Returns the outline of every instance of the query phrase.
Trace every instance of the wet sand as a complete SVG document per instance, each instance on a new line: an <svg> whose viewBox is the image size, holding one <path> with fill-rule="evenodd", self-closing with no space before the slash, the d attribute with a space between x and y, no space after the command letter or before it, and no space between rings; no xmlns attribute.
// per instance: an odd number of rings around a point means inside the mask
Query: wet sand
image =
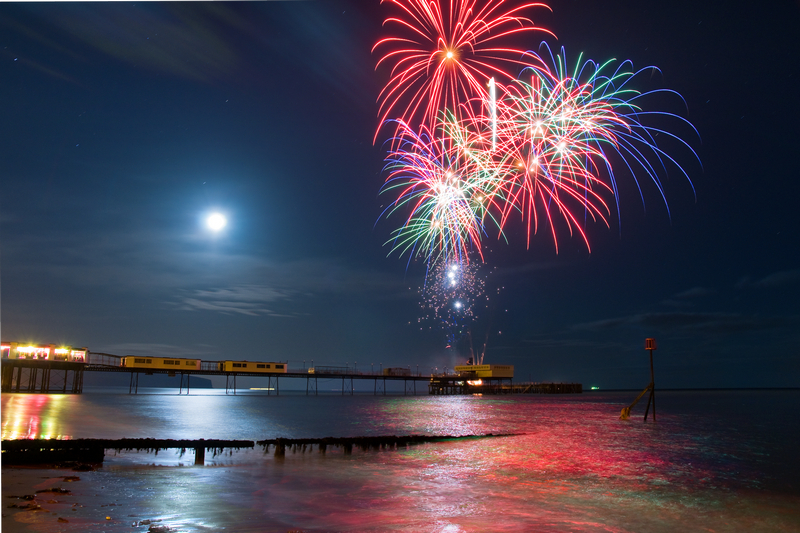
<svg viewBox="0 0 800 533"><path fill-rule="evenodd" d="M75 472L68 468L2 467L2 531L8 533L28 531L70 531L107 521L107 516L113 520L118 513L105 512L113 502L105 502L101 496L87 497L86 490L93 485L95 472Z"/></svg>
<svg viewBox="0 0 800 533"><path fill-rule="evenodd" d="M280 533L310 531L291 523L294 516L265 516L264 510L278 510L270 504L254 506L251 498L264 487L238 482L253 473L253 462L246 457L263 457L260 452L236 452L207 456L206 465L194 465L194 454L130 452L107 456L103 464L91 471L76 471L69 467L2 466L2 532L80 533L93 532L173 533L216 532L228 530L244 533ZM316 531L328 531L327 525ZM328 456L342 456L339 452Z"/></svg>
<svg viewBox="0 0 800 533"><path fill-rule="evenodd" d="M217 528L207 529L198 524L186 528L175 527L175 515L150 516L142 514L144 500L141 495L125 489L115 477L113 472L99 470L93 471L74 471L70 468L5 467L2 467L2 529L3 533L28 532L60 532L123 531L158 533L185 531L212 531ZM175 467L140 467L144 471L156 468L165 476Z"/></svg>

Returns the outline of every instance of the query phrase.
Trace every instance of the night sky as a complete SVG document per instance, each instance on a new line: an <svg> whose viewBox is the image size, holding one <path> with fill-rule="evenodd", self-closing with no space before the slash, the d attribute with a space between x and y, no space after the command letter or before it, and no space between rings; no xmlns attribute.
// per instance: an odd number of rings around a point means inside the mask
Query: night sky
<svg viewBox="0 0 800 533"><path fill-rule="evenodd" d="M311 365L406 366L424 371L464 362L445 349L442 330L420 330L418 288L424 280L424 264L390 253L386 243L398 220L381 219L384 147L372 141L378 122L376 98L386 79L371 51L389 10L377 0L296 2L184 3L0 3L0 96L3 126L0 141L0 252L3 341L86 345L92 352L186 356L216 359L287 360L293 369ZM664 181L669 213L651 183L643 182L644 205L632 180L620 180L620 218L587 226L591 254L581 240L561 232L557 255L549 232L539 232L527 249L522 227L508 227L509 244L487 239L487 288L498 296L474 326L490 330L486 363L516 365L516 380L567 381L605 388L643 388L650 379L644 338L656 337L656 380L659 387L800 387L800 236L797 126L800 122L800 6L799 2L583 1L554 0L530 14L537 24L554 31L569 58L631 59L636 67L658 66L662 73L639 78L642 91L664 87L679 91L687 105L671 98L664 106L688 118L700 134L678 131L700 156L702 166L687 149L673 151L695 185L674 171ZM229 227L215 236L203 226L204 217L216 209L228 215ZM536 50L544 36L531 34L526 47Z"/></svg>

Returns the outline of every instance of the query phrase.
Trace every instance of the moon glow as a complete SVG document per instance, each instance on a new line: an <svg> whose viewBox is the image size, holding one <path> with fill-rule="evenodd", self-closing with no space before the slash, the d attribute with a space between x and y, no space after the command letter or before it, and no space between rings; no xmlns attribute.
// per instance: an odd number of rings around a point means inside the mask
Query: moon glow
<svg viewBox="0 0 800 533"><path fill-rule="evenodd" d="M215 232L221 231L227 224L227 220L223 214L217 213L212 213L206 220L206 224L209 229Z"/></svg>

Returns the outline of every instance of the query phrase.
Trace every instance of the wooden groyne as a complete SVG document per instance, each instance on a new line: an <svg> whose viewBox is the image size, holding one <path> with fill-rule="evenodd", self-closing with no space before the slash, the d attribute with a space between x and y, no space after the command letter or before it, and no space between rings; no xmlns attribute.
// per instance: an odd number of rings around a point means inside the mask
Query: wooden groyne
<svg viewBox="0 0 800 533"><path fill-rule="evenodd" d="M286 451L290 450L294 453L303 453L313 451L315 445L319 453L325 453L329 447L341 448L346 455L351 454L354 448L363 451L393 450L411 445L436 442L502 437L513 436L514 434L490 434L477 435L418 435L396 436L347 437L339 438L334 437L316 438L303 438L297 439L285 438L257 441L258 445L262 447L267 454L273 448L275 456L280 457L285 455Z"/></svg>
<svg viewBox="0 0 800 533"><path fill-rule="evenodd" d="M106 450L147 452L154 453L168 449L179 449L182 453L188 449L195 450L195 464L204 465L206 450L212 450L214 457L227 449L253 448L256 443L267 453L272 449L276 457L283 457L289 449L292 453L312 451L316 445L317 451L324 454L328 448L341 448L346 455L351 454L354 448L362 451L379 450L392 450L416 444L510 436L515 434L490 434L476 435L425 435L305 438L279 438L261 441L204 439L186 440L139 438L113 439L80 439L68 440L44 439L2 440L2 464L7 465L51 465L69 463L99 464L103 462Z"/></svg>
<svg viewBox="0 0 800 533"><path fill-rule="evenodd" d="M188 449L193 449L195 453L195 464L204 464L205 452L209 448L216 455L226 449L254 448L254 441L206 439L185 440L139 438L127 438L123 439L79 439L69 440L45 439L2 440L2 463L10 465L54 464L68 462L91 463L102 463L106 450L158 452L167 449L179 449L183 452Z"/></svg>

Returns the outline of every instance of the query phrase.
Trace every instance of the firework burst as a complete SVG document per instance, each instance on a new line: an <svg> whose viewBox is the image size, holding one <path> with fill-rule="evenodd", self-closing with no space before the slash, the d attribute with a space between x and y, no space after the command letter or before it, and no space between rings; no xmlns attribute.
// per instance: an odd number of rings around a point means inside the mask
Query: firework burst
<svg viewBox="0 0 800 533"><path fill-rule="evenodd" d="M468 157L452 136L433 137L424 125L418 133L410 129L405 123L399 122L398 136L391 141L398 147L388 153L385 169L389 174L382 192L395 194L397 198L384 213L387 217L401 209L408 211L404 224L394 232L392 251L422 256L435 261L441 257L445 261L467 261L472 250L482 257L480 247L487 196L485 189L487 182L481 169L482 160L477 156Z"/></svg>
<svg viewBox="0 0 800 533"><path fill-rule="evenodd" d="M660 125L672 121L695 129L680 115L646 108L651 95L681 96L667 88L643 93L633 87L641 73L658 71L654 66L636 71L630 61L598 63L580 59L570 71L563 47L558 55L542 42L549 64L541 60L539 54L502 46L503 38L540 29L520 13L543 4L528 3L512 9L503 8L504 0L488 0L478 9L476 0L449 0L446 12L438 0L382 0L398 8L404 18L388 17L384 23L400 29L403 35L384 38L373 49L387 50L377 63L391 66L390 80L380 94L380 129L385 123L394 126L385 168L389 175L381 192L396 197L382 215L403 215L404 223L392 233L392 252L426 259L428 270L421 296L428 317L442 321L451 347L466 333L475 300L485 291L472 256L484 261L481 240L491 232L504 239L506 226L518 219L527 230L527 246L541 227L547 227L558 253L559 236L565 227L571 237L577 234L591 252L586 227L592 221L610 227L613 212L621 225L619 181L625 176L633 181L644 204L643 185L654 184L670 214L662 181L674 168L692 184L684 168L663 148L674 141L698 157L689 144Z"/></svg>
<svg viewBox="0 0 800 533"><path fill-rule="evenodd" d="M689 179L683 168L655 142L658 133L677 140L697 156L686 142L665 130L648 125L645 121L655 115L690 123L676 114L643 110L640 105L643 98L661 92L675 95L674 91L660 90L643 93L633 89L630 82L639 74L655 67L634 71L630 62L625 60L615 69L613 60L601 65L592 61L578 62L573 72L568 71L563 47L560 55L552 56L553 68L546 71L530 69L518 80L506 88L504 96L498 103L499 151L508 170L504 193L508 199L499 218L502 226L512 212L519 212L528 222L528 238L537 231L540 219L546 220L558 249L554 215L559 214L571 233L577 232L590 250L584 227L587 216L609 226L610 205L615 206L619 217L618 176L613 164L621 166L641 190L641 175L656 185L666 205L661 178L667 171L668 163Z"/></svg>
<svg viewBox="0 0 800 533"><path fill-rule="evenodd" d="M372 50L385 50L377 63L376 69L384 64L390 67L390 79L378 97L380 125L375 135L376 139L381 126L389 119L398 118L415 127L420 122L432 129L440 111L458 112L460 105L476 96L485 99L490 79L498 77L502 80L514 79L521 69L540 64L538 57L530 52L502 45L512 35L533 31L551 32L535 26L532 19L521 15L534 7L550 8L540 3L527 3L511 9L504 9L504 0L485 2L481 8L476 0L450 0L445 11L441 2L426 0L382 0L398 8L401 17L387 17L383 25L399 30L399 35L384 38L376 43Z"/></svg>

